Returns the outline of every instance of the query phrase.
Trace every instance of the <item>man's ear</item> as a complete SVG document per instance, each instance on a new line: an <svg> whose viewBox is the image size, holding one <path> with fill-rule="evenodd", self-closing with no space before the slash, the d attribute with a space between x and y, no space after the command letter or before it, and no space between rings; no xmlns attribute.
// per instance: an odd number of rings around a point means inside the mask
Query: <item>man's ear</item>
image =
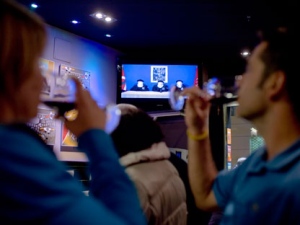
<svg viewBox="0 0 300 225"><path fill-rule="evenodd" d="M274 100L279 98L283 96L285 90L286 78L285 74L283 71L279 70L272 73L267 80L267 91L270 98L270 99Z"/></svg>

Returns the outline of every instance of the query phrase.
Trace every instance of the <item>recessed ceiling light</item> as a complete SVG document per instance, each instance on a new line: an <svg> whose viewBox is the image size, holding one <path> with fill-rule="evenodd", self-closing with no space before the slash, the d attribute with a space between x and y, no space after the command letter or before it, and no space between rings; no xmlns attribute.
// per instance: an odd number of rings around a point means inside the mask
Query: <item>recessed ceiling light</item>
<svg viewBox="0 0 300 225"><path fill-rule="evenodd" d="M98 11L99 12L96 12L92 14L89 15L97 19L105 21L110 23L113 22L117 21L115 18L108 16L107 15L103 13Z"/></svg>
<svg viewBox="0 0 300 225"><path fill-rule="evenodd" d="M76 24L78 24L80 22L76 20L72 20L71 23Z"/></svg>
<svg viewBox="0 0 300 225"><path fill-rule="evenodd" d="M34 3L32 3L31 6L31 8L38 8L38 5Z"/></svg>
<svg viewBox="0 0 300 225"><path fill-rule="evenodd" d="M96 18L100 19L103 18L103 14L101 13L97 13L95 14Z"/></svg>
<svg viewBox="0 0 300 225"><path fill-rule="evenodd" d="M110 17L106 17L105 20L107 22L111 22L112 20L112 18Z"/></svg>
<svg viewBox="0 0 300 225"><path fill-rule="evenodd" d="M108 37L112 37L112 35L111 34L107 34L104 36Z"/></svg>
<svg viewBox="0 0 300 225"><path fill-rule="evenodd" d="M243 50L243 52L242 50L240 54L243 56L241 57L245 57L245 58L249 56L251 54L249 50Z"/></svg>

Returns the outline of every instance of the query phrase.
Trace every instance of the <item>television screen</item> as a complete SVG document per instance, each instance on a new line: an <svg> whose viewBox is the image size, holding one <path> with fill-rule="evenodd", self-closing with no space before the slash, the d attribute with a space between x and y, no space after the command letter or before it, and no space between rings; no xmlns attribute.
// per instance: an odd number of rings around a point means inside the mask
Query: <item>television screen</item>
<svg viewBox="0 0 300 225"><path fill-rule="evenodd" d="M118 99L118 103L128 103L133 104L148 111L153 111L170 109L169 104L168 106L169 92L170 88L175 85L182 88L194 86L198 86L198 65L194 64L137 64L126 63L119 65L120 69L119 73L121 73L119 77L120 81Z"/></svg>
<svg viewBox="0 0 300 225"><path fill-rule="evenodd" d="M169 98L169 91L170 87L176 84L182 85L182 87L189 86L198 85L198 65L158 65L136 64L122 64L122 83L121 90L122 88L121 98Z"/></svg>

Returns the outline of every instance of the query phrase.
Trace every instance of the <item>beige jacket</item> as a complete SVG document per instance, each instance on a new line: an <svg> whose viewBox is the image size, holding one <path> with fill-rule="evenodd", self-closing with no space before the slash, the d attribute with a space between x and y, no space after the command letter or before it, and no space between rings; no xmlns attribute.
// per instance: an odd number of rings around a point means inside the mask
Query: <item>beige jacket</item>
<svg viewBox="0 0 300 225"><path fill-rule="evenodd" d="M122 157L119 161L126 167L126 171L134 182L137 189L141 204L145 214L148 220L148 224L155 225L186 225L187 219L186 193L184 185L175 167L169 162L170 152L164 142L157 143L159 144L154 144L151 148L135 153L130 153Z"/></svg>

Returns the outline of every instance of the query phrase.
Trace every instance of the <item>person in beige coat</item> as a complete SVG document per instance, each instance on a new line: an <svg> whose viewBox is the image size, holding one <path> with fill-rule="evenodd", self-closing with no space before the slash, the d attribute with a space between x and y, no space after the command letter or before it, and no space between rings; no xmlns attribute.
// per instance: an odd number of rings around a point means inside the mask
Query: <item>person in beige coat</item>
<svg viewBox="0 0 300 225"><path fill-rule="evenodd" d="M184 185L176 169L169 160L170 154L170 150L163 141L163 134L158 124L145 112L132 105L126 104L118 104L121 111L121 117L119 125L111 134L112 138L120 157L120 162L126 169L126 171L136 186L142 208L148 220L148 224L155 225L186 225L187 221L187 215L186 194Z"/></svg>

